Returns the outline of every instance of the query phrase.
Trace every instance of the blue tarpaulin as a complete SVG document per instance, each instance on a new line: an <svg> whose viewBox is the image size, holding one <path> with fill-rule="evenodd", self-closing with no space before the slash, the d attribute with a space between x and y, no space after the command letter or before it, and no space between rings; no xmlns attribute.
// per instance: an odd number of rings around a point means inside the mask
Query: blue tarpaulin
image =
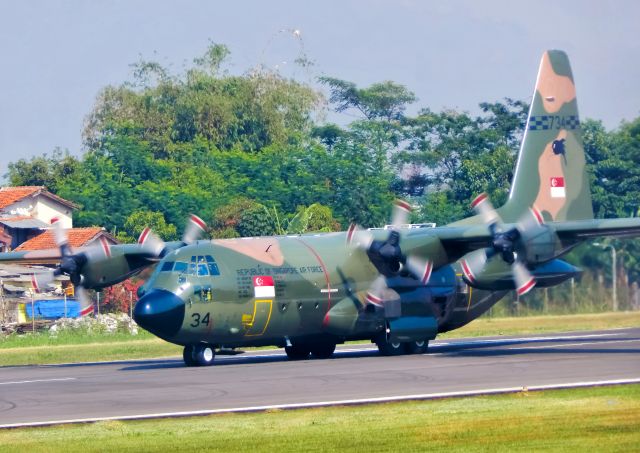
<svg viewBox="0 0 640 453"><path fill-rule="evenodd" d="M33 305L33 311L36 319L56 319L65 317L65 304L64 299L48 299L46 300L34 300ZM80 315L80 302L74 299L67 299L66 304L66 317L70 318L79 317ZM26 315L30 320L32 317L32 304L29 302L25 304Z"/></svg>

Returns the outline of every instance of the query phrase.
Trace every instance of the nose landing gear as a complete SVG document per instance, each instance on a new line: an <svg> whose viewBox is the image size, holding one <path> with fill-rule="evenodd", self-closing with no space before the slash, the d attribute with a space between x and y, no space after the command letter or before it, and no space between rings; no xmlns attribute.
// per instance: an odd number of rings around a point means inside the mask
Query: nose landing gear
<svg viewBox="0 0 640 453"><path fill-rule="evenodd" d="M213 365L215 354L214 346L204 343L201 343L193 345L185 345L183 352L183 360L187 366L208 366Z"/></svg>

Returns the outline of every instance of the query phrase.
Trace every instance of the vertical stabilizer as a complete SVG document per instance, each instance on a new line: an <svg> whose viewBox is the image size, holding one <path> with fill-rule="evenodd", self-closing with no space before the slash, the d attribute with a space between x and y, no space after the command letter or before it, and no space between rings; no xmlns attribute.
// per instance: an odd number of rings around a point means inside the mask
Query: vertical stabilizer
<svg viewBox="0 0 640 453"><path fill-rule="evenodd" d="M545 221L559 221L588 219L593 218L592 204L577 106L576 93L572 72L567 55L563 51L549 50L543 54L527 122L508 201L499 211L504 221L515 222L529 207L534 206L543 214Z"/></svg>

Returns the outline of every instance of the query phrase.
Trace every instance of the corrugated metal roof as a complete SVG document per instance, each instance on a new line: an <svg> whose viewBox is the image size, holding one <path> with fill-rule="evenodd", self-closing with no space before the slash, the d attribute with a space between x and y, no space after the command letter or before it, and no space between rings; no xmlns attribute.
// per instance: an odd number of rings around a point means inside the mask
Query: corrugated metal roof
<svg viewBox="0 0 640 453"><path fill-rule="evenodd" d="M51 228L51 225L44 222L40 220L34 218L12 219L4 219L0 218L0 223L10 228L21 229L38 229Z"/></svg>

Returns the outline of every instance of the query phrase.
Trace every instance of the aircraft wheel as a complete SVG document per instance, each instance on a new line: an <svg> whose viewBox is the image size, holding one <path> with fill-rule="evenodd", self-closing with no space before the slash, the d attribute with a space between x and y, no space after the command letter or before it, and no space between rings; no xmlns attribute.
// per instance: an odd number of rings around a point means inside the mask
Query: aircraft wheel
<svg viewBox="0 0 640 453"><path fill-rule="evenodd" d="M183 350L183 359L186 365L187 366L191 367L192 366L197 366L197 363L195 359L195 350L194 345L186 345Z"/></svg>
<svg viewBox="0 0 640 453"><path fill-rule="evenodd" d="M214 348L210 345L202 343L195 346L195 350L194 354L195 360L198 366L208 366L213 365L214 360L215 356L215 352Z"/></svg>
<svg viewBox="0 0 640 453"><path fill-rule="evenodd" d="M290 346L285 346L285 350L287 357L291 360L306 360L309 356L310 352L310 348L300 345L294 345Z"/></svg>
<svg viewBox="0 0 640 453"><path fill-rule="evenodd" d="M322 343L316 344L311 347L311 355L315 358L321 359L325 359L330 358L333 354L336 348L336 343Z"/></svg>
<svg viewBox="0 0 640 453"><path fill-rule="evenodd" d="M399 342L391 342L386 339L386 336L377 340L376 344L381 355L388 356L393 356L400 355L405 353L405 348L403 343Z"/></svg>
<svg viewBox="0 0 640 453"><path fill-rule="evenodd" d="M427 352L428 346L428 340L424 340L420 341L415 341L409 342L404 344L405 348L407 354L423 354Z"/></svg>

